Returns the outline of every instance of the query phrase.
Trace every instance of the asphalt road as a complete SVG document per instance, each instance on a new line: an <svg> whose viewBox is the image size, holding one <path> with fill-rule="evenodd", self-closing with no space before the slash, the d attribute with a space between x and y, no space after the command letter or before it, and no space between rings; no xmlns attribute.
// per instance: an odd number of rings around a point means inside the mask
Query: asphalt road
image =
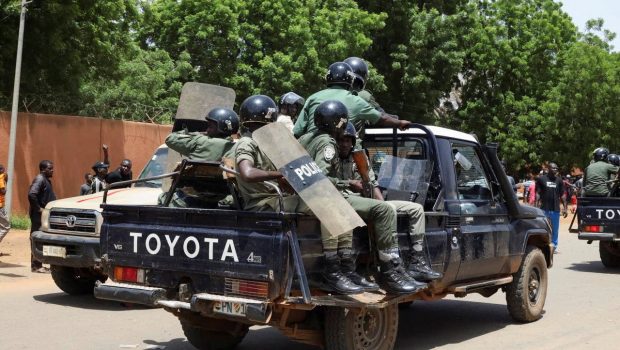
<svg viewBox="0 0 620 350"><path fill-rule="evenodd" d="M620 332L620 270L612 271L605 269L599 261L597 244L589 245L567 232L567 220L563 225L560 236L561 254L555 255L555 265L550 271L550 279L544 318L531 324L518 324L512 321L506 309L504 294L499 292L489 298L473 295L461 299L450 297L435 302L417 302L400 313L400 325L397 349L595 349L617 349ZM24 231L12 231L0 246L0 252L10 255L0 256L0 349L158 349L177 350L194 349L186 340L176 318L160 309L127 308L116 303L97 300L90 296L72 297L61 292L53 283L49 274L30 274L27 246L28 234ZM268 327L253 327L238 349L295 349L302 350L315 348L290 341L276 330Z"/></svg>

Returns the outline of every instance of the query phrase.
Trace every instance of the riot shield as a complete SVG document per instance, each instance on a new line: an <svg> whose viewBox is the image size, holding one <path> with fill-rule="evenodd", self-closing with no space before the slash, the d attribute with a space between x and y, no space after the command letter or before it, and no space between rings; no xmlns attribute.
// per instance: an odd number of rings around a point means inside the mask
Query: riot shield
<svg viewBox="0 0 620 350"><path fill-rule="evenodd" d="M316 163L282 123L271 123L253 132L252 137L257 143L260 148L280 171L310 209L326 228L333 237L352 230L357 227L365 226L364 222L325 175L321 171Z"/></svg>
<svg viewBox="0 0 620 350"><path fill-rule="evenodd" d="M176 114L173 131L177 131L186 127L193 131L194 128L199 128L208 112L215 107L223 107L232 109L234 105L236 96L233 89L226 87L202 83L192 82L187 82L183 86ZM175 151L169 150L167 161L166 172L172 172L181 159L181 155ZM164 179L162 190L167 191L171 183L170 179Z"/></svg>

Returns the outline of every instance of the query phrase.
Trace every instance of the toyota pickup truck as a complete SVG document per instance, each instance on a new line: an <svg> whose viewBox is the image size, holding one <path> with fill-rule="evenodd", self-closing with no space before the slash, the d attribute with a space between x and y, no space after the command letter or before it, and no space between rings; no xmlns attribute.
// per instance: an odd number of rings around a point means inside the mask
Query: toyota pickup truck
<svg viewBox="0 0 620 350"><path fill-rule="evenodd" d="M103 281L107 279L107 275L101 270L100 260L99 237L102 220L101 210L100 206L103 198L103 192L93 194L73 197L56 200L48 203L42 214L42 227L31 234L31 248L34 255L37 259L51 266L51 275L55 283L60 289L69 294L75 295L92 293L96 280ZM142 181L129 188L119 188L108 192L109 203L156 205L158 196L162 193L161 187L162 179L152 179L147 181ZM140 179L149 178L162 174L165 167L168 150L167 146L162 145L157 148L149 161L138 177Z"/></svg>
<svg viewBox="0 0 620 350"><path fill-rule="evenodd" d="M462 297L475 292L488 297L501 290L506 296L508 313L518 322L532 322L542 317L553 254L550 225L541 210L519 204L497 157L497 144L480 145L474 136L445 128L415 124L405 132L393 129L367 129L363 142L386 200L411 200L425 207L428 252L433 269L443 273L443 277L429 284L428 288L411 295L390 295L382 291L340 296L321 285L322 255L320 224L314 216L284 212L255 212L242 210L234 179L221 174L231 171L218 163L185 161L176 175L172 188L193 188L195 193L207 192L233 195L231 206L180 208L168 207L171 195L167 196L162 206L103 204L101 238L102 264L111 281L96 284L96 298L160 307L178 317L188 341L198 349L231 349L240 343L252 325L271 325L295 340L329 349L393 349L398 329L398 305L418 300L434 300L450 295ZM376 260L369 247L368 230L359 227L354 233L354 245L358 252L359 271L371 276L377 273ZM401 254L407 262L410 247L407 217L398 217L397 231Z"/></svg>
<svg viewBox="0 0 620 350"><path fill-rule="evenodd" d="M616 197L579 197L578 200L577 210L571 222L569 229L570 232L578 234L578 239L586 240L589 245L594 241L599 241L599 253L601 261L606 268L616 268L620 267L620 198ZM576 219L578 227L573 227Z"/></svg>

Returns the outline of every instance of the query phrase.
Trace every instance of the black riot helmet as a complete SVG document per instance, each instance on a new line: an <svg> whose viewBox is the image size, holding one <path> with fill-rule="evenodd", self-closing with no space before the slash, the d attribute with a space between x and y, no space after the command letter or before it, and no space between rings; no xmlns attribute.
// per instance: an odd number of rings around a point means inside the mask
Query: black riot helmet
<svg viewBox="0 0 620 350"><path fill-rule="evenodd" d="M239 118L237 114L232 110L227 108L217 107L212 109L205 118L208 121L214 121L217 125L217 130L220 135L226 137L231 135L237 133L239 126Z"/></svg>
<svg viewBox="0 0 620 350"><path fill-rule="evenodd" d="M353 123L349 121L347 124L342 136L345 137L351 137L353 140L353 145L355 145L357 136L357 132L355 127Z"/></svg>
<svg viewBox="0 0 620 350"><path fill-rule="evenodd" d="M241 124L246 127L250 124L267 124L276 121L278 113L276 104L270 97L263 95L254 95L245 99L240 106L240 116Z"/></svg>
<svg viewBox="0 0 620 350"><path fill-rule="evenodd" d="M354 78L351 87L351 91L359 92L360 91L364 90L365 86L365 80L361 75L354 73Z"/></svg>
<svg viewBox="0 0 620 350"><path fill-rule="evenodd" d="M364 60L360 58L356 57L350 57L344 60L344 62L348 64L352 69L354 73L360 75L365 82L368 78L368 75L369 71L368 66Z"/></svg>
<svg viewBox="0 0 620 350"><path fill-rule="evenodd" d="M281 96L281 97L279 101L278 106L280 109L284 106L289 105L294 105L298 107L298 110L302 108L305 102L304 98L293 92L288 92Z"/></svg>
<svg viewBox="0 0 620 350"><path fill-rule="evenodd" d="M328 87L335 86L343 86L349 90L353 82L354 77L352 69L349 65L343 62L335 62L330 65L327 72L326 77L326 84Z"/></svg>
<svg viewBox="0 0 620 350"><path fill-rule="evenodd" d="M616 154L609 154L607 158L608 162L613 165L616 166L620 166L620 156Z"/></svg>
<svg viewBox="0 0 620 350"><path fill-rule="evenodd" d="M609 151L608 149L603 147L598 147L600 148L595 149L593 153L593 157L594 161L606 161L608 157L609 153Z"/></svg>
<svg viewBox="0 0 620 350"><path fill-rule="evenodd" d="M326 132L333 136L335 136L345 130L348 120L348 112L346 107L342 102L334 100L328 100L321 103L316 109L314 113L314 122L317 128L318 129Z"/></svg>

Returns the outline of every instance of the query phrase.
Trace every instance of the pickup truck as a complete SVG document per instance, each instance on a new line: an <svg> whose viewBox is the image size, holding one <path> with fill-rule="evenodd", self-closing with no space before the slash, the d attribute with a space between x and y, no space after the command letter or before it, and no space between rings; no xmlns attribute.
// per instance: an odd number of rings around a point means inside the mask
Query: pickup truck
<svg viewBox="0 0 620 350"><path fill-rule="evenodd" d="M104 221L101 232L102 265L112 281L96 284L96 298L160 307L178 317L187 340L198 349L231 349L240 343L251 325L271 325L295 340L330 349L393 349L398 329L398 305L420 300L435 300L451 294L461 298L473 292L489 297L501 289L506 295L508 312L517 322L532 322L542 317L553 254L550 225L540 209L519 204L497 157L497 144L481 146L474 136L445 128L415 124L405 132L393 129L367 129L363 142L386 200L412 200L424 205L427 225L426 240L432 268L444 277L431 283L427 289L411 295L391 295L384 292L342 295L328 291L321 285L322 253L319 222L314 216L284 212L253 212L241 210L234 179L221 173L231 171L217 163L185 161L176 175L172 188L195 188L195 192L233 194L233 204L228 207L175 208L166 206L171 196L160 206L102 204ZM354 245L359 252L358 265L361 272L371 275L377 273L376 260L370 249L367 229L359 228L354 231ZM409 252L408 217L399 217L397 228L401 254L406 262Z"/></svg>
<svg viewBox="0 0 620 350"><path fill-rule="evenodd" d="M574 215L569 228L570 232L578 234L578 239L586 240L589 245L594 241L599 241L599 253L601 261L606 268L616 268L620 267L620 198L616 197L578 197L577 210ZM573 227L577 218L577 228Z"/></svg>
<svg viewBox="0 0 620 350"><path fill-rule="evenodd" d="M76 295L92 293L96 280L103 281L107 279L107 275L101 270L100 262L99 233L102 221L101 210L100 206L103 198L103 192L92 194L61 199L48 203L42 214L42 227L31 234L31 248L35 257L44 263L51 265L51 275L56 285L65 292L72 295ZM110 203L137 204L157 205L157 198L162 193L161 186L162 180L151 180L140 182L130 188L119 188L109 192L108 196ZM149 161L138 177L140 179L149 178L162 173L165 167L168 150L167 146L162 145L157 148Z"/></svg>

